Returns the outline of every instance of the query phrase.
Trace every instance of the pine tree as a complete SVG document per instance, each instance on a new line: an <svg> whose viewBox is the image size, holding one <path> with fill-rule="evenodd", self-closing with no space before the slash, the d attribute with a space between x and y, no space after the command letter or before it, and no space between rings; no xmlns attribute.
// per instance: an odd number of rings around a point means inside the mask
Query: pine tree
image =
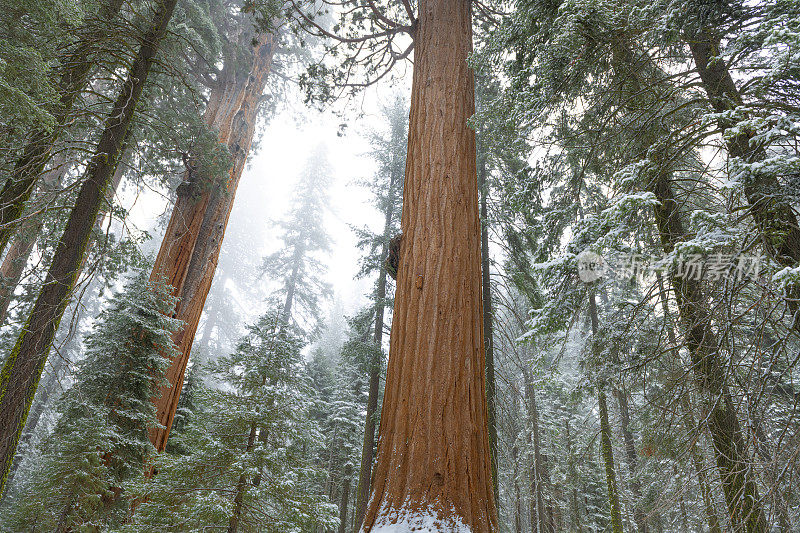
<svg viewBox="0 0 800 533"><path fill-rule="evenodd" d="M157 474L148 481L135 487L142 501L131 523L124 525L122 531L195 531L211 524L220 524L232 531L261 531L265 532L308 531L316 524L332 527L336 526L336 507L328 503L326 497L314 490L322 473L311 463L312 452L322 439L311 423L308 411L314 400L300 352L304 344L300 330L282 321L282 305L271 300L268 312L251 326L233 353L208 365L207 373L218 381L215 387L198 386L196 395L199 408L184 430L182 439L188 454L178 456L162 455L156 463Z"/></svg>
<svg viewBox="0 0 800 533"><path fill-rule="evenodd" d="M283 286L278 290L284 299L283 312L284 321L311 325L319 316L319 301L331 291L321 276L325 269L319 254L329 250L330 244L323 220L328 200L327 195L331 177L331 170L325 145L319 145L310 153L295 190L289 217L278 224L282 231L282 245L279 250L265 258L262 269Z"/></svg>
<svg viewBox="0 0 800 533"><path fill-rule="evenodd" d="M44 440L32 474L26 484L10 504L12 509L7 527L17 531L32 523L43 529L62 531L104 527L127 518L130 499L121 493L126 480L143 477L143 463L155 452L148 438L148 429L156 423L151 397L163 380L163 372L169 361L165 356L176 352L170 336L181 326L179 322L164 314L175 303L168 284L148 282L146 271L142 271L131 280L126 288L98 318L98 325L86 340L87 354L80 364L74 385L61 399L59 407L60 417L51 434Z"/></svg>

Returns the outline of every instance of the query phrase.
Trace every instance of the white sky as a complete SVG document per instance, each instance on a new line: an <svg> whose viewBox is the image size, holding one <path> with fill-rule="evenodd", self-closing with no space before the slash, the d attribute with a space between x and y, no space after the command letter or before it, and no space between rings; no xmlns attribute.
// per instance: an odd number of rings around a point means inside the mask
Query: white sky
<svg viewBox="0 0 800 533"><path fill-rule="evenodd" d="M410 93L410 80L404 79L396 83L407 87L394 88L386 86L371 88L355 104L359 112L348 113L345 119L330 111L324 112L312 110L298 103L291 103L274 115L266 124L262 121L256 131L257 149L251 152L239 186L223 244L220 265L233 261L252 269L253 287L234 287L232 283L226 283L243 314L243 327L257 318L264 310L265 297L275 286L256 269L262 258L278 249L280 233L273 223L286 217L293 190L310 150L320 143L326 144L332 170L329 208L325 216L325 225L332 242L332 252L325 262L327 267L324 277L334 290L334 296L322 305L321 319L326 320L334 314L352 315L367 302L366 296L372 288L373 279L356 279L361 252L356 246L356 239L350 227L367 225L376 231L382 227L382 217L372 204L370 193L357 182L372 178L376 165L366 154L370 149L366 133L382 126L376 114L381 102L391 102L397 92L407 97ZM157 192L139 193L135 199L130 191L124 191L118 198L124 206L131 208L127 223L131 226L149 231L153 238L143 246L145 252L154 254L160 244L164 227L158 227L158 217L172 210ZM337 135L341 122L348 122L343 135ZM297 93L288 95L290 101L299 102ZM214 283L226 282L217 276Z"/></svg>

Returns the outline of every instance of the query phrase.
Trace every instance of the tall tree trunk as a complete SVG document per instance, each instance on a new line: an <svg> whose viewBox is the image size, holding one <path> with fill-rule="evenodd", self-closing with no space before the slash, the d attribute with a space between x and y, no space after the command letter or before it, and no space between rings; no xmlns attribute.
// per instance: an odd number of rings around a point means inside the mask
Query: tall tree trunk
<svg viewBox="0 0 800 533"><path fill-rule="evenodd" d="M605 389L605 385L601 383L598 388L599 411L601 426L601 456L604 463L611 516L611 524L613 533L622 533L623 529L613 454L611 438L611 429L609 419ZM599 327L599 321L594 290L590 288L589 299L589 308L593 337L595 343Z"/></svg>
<svg viewBox="0 0 800 533"><path fill-rule="evenodd" d="M706 299L697 280L673 276L672 280L681 321L686 331L686 341L698 387L709 413L708 426L713 441L716 459L733 527L738 530L750 533L767 531L767 525L747 455L744 437L726 380L725 369L719 357L719 345L707 311ZM670 253L678 242L685 240L686 236L669 180L663 172L659 172L657 177L651 182L651 189L660 203L655 208L657 224L665 253Z"/></svg>
<svg viewBox="0 0 800 533"><path fill-rule="evenodd" d="M84 32L55 74L58 79L59 101L54 113L55 125L52 130L39 130L32 133L19 158L16 162L12 173L0 191L0 253L4 250L15 229L13 223L22 215L25 205L33 192L37 181L50 159L52 150L68 119L76 100L87 84L90 72L94 64L92 59L98 43L103 42L112 30L112 22L117 16L123 4L123 0L109 0L101 5L98 11L97 19L90 22L93 27L84 28Z"/></svg>
<svg viewBox="0 0 800 533"><path fill-rule="evenodd" d="M578 481L577 470L574 462L572 458L573 453L572 448L572 440L569 420L567 420L565 428L567 447L567 451L569 462L567 471L571 481L570 485L572 486L571 497L571 501L573 520L573 529L579 533L583 533L583 525L581 517L581 509L578 494Z"/></svg>
<svg viewBox="0 0 800 533"><path fill-rule="evenodd" d="M393 521L401 510L456 520L478 533L497 530L497 517L492 486L486 403L480 264L480 222L478 214L475 137L466 120L474 113L474 78L466 61L472 50L471 3L458 0L421 0L415 30L415 49L408 150L402 212L403 243L401 247L387 377L372 494L363 526L369 532L375 525Z"/></svg>
<svg viewBox="0 0 800 533"><path fill-rule="evenodd" d="M191 348L205 301L212 283L227 223L253 137L256 119L266 81L271 69L276 43L273 34L258 35L249 72L236 72L233 64L226 65L223 77L212 92L205 115L206 123L219 131L219 141L227 145L232 157L232 166L226 180L203 191L203 186L189 186L179 193L168 227L153 269L152 280L165 276L180 297L173 315L184 322L184 327L172 337L179 350L165 374L169 385L162 387L159 396L154 399L158 421L164 427L151 429L149 437L157 450L164 451L177 407Z"/></svg>
<svg viewBox="0 0 800 533"><path fill-rule="evenodd" d="M228 533L237 533L241 519L244 499L247 489L247 477L245 473L241 473L237 483L236 490L233 501L234 507L232 514L229 520ZM254 423L251 427L247 444L245 449L245 453L251 452L254 447L255 443L257 428Z"/></svg>
<svg viewBox="0 0 800 533"><path fill-rule="evenodd" d="M45 281L28 320L0 373L0 493L4 492L6 481L24 425L57 329L66 307L85 253L97 215L105 198L105 194L119 161L119 157L130 131L129 127L149 73L177 0L163 0L158 6L152 26L143 37L141 46L131 66L127 77L107 119L95 153L87 168L84 181L55 253Z"/></svg>
<svg viewBox="0 0 800 533"><path fill-rule="evenodd" d="M356 512L356 529L360 528L363 522L370 490L370 485L375 443L376 417L379 396L380 378L383 361L383 348L382 350L387 287L387 273L385 267L381 265L376 286L375 307L375 317L373 341L374 349L372 358L369 365L369 384L359 478L357 491ZM393 163L388 192L383 232L383 241L379 264L383 265L388 255L388 248L391 237L392 223L394 219L395 191L401 177L397 173L397 165Z"/></svg>
<svg viewBox="0 0 800 533"><path fill-rule="evenodd" d="M746 173L744 184L744 192L767 252L776 262L785 267L796 267L800 262L800 228L794 211L782 191L781 185L773 174L755 171ZM703 85L715 112L724 113L744 104L724 59L720 57L720 37L710 28L704 27L686 38ZM757 144L750 144L755 132L740 128L736 133L725 137L729 155L749 164L767 158L764 146ZM794 328L800 333L800 316L796 316L800 308L797 299L800 293L795 286L790 292L786 301L795 315L793 322ZM732 121L720 117L719 126L723 134L736 124Z"/></svg>
<svg viewBox="0 0 800 533"><path fill-rule="evenodd" d="M352 465L348 463L345 468L344 473L344 478L340 503L339 508L339 522L338 533L345 533L347 524L348 504L351 480L350 478L352 471Z"/></svg>
<svg viewBox="0 0 800 533"><path fill-rule="evenodd" d="M531 481L531 492L532 496L531 509L531 522L533 531L541 533L553 533L553 526L547 512L545 489L549 484L549 475L546 469L541 452L541 443L539 431L539 421L538 408L536 403L535 390L532 378L527 368L523 368L523 374L525 382L525 391L527 399L527 407L528 415L531 425L531 438L534 454Z"/></svg>
<svg viewBox="0 0 800 533"><path fill-rule="evenodd" d="M691 445L692 459L703 499L704 508L709 527L710 533L722 533L718 516L713 502L713 498L704 467L705 460L696 440ZM665 287L660 273L656 273L656 279L659 291L659 295L665 319L667 332L670 348L676 358L679 358L677 340L669 308ZM688 428L693 431L697 428L688 399L684 399L682 406Z"/></svg>
<svg viewBox="0 0 800 533"><path fill-rule="evenodd" d="M716 459L732 523L735 530L750 533L761 533L768 529L749 461L745 439L727 383L726 371L719 355L720 347L711 323L707 302L699 280L680 277L673 275L671 279L682 325L686 333L686 345L691 357L692 367L698 387L709 414L708 425L713 441ZM671 183L671 172L666 157L652 150L654 168L645 187L660 203L654 207L656 225L664 252L670 254L677 244L688 239ZM614 43L614 63L621 83L626 85L631 92L639 94L647 83L640 83L640 77L649 67L649 56L638 60L624 41ZM643 153L651 149L657 140L670 135L656 121L650 121L639 135Z"/></svg>
<svg viewBox="0 0 800 533"><path fill-rule="evenodd" d="M491 290L488 226L488 196L489 190L486 157L479 157L479 173L481 236L481 261L484 338L486 365L487 408L493 487L495 502L499 503L499 493L497 452L496 392L493 335L493 323L494 317Z"/></svg>
<svg viewBox="0 0 800 533"><path fill-rule="evenodd" d="M630 477L630 485L633 498L633 518L639 533L647 533L647 529L646 518L640 506L641 502L641 485L637 478L638 462L638 458L636 453L634 436L630 428L630 417L627 392L623 389L619 389L615 388L612 392L617 400L620 412L621 426L623 437L626 460Z"/></svg>

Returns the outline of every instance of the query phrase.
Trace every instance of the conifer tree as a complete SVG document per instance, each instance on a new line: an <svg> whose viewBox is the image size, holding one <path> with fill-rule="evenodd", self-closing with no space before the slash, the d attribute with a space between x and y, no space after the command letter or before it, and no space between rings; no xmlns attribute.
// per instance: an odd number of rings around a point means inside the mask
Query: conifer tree
<svg viewBox="0 0 800 533"><path fill-rule="evenodd" d="M218 381L215 387L197 386L196 401L200 407L184 429L181 440L188 452L184 455L162 455L156 463L157 474L145 483L136 485L142 501L131 523L125 525L122 531L196 531L210 524L222 525L229 531L261 531L266 532L309 531L316 523L328 528L336 525L336 507L328 503L326 497L315 490L322 473L311 462L312 452L321 441L321 434L310 423L309 410L314 398L301 356L302 334L295 326L282 322L282 304L272 300L267 312L251 327L233 352L208 365L207 373Z"/></svg>
<svg viewBox="0 0 800 533"><path fill-rule="evenodd" d="M81 362L73 385L60 401L58 422L52 432L44 441L30 479L10 504L12 510L6 526L14 530L22 529L34 522L38 528L62 531L108 527L127 518L129 499L123 492L123 485L127 480L143 477L142 463L155 452L148 438L148 429L156 423L151 397L163 380L163 371L169 362L165 355L175 352L171 337L181 324L164 313L175 303L168 284L148 282L147 272L141 271L129 282L126 288L98 318L98 325L86 340L87 354Z"/></svg>
<svg viewBox="0 0 800 533"><path fill-rule="evenodd" d="M62 317L85 255L85 250L109 184L119 162L119 157L128 137L135 111L175 7L176 0L165 0L157 5L149 28L143 35L142 42L105 124L93 158L87 168L75 205L65 228L46 278L29 318L14 347L4 363L0 379L0 493L4 492L7 478L28 413L59 322Z"/></svg>

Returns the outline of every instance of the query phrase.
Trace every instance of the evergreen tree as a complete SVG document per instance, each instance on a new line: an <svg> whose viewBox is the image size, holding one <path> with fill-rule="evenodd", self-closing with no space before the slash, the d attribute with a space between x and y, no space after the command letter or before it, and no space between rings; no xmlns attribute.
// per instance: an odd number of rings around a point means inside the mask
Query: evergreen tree
<svg viewBox="0 0 800 533"><path fill-rule="evenodd" d="M142 502L131 523L124 525L122 531L196 531L210 524L222 524L230 531L260 531L267 532L308 531L316 524L333 527L337 510L315 489L322 473L311 463L312 451L321 443L321 435L311 422L308 412L315 399L301 356L302 334L296 327L282 322L282 305L273 300L266 314L250 327L233 353L209 364L206 372L218 382L215 387L197 386L196 399L199 408L184 430L181 440L188 452L184 455L162 455L156 463L157 474L150 480L135 487Z"/></svg>
<svg viewBox="0 0 800 533"><path fill-rule="evenodd" d="M145 272L140 272L115 299L112 305L101 313L97 327L86 339L86 357L80 362L75 384L62 398L59 405L60 416L55 428L42 444L29 480L9 503L11 510L5 526L13 530L22 530L35 523L37 528L64 531L86 528L101 528L124 520L128 514L129 496L122 495L124 483L130 479L143 477L143 463L154 451L148 439L148 429L156 423L151 397L163 380L163 372L175 350L170 337L181 324L164 313L175 303L169 286L163 283L149 283Z"/></svg>

